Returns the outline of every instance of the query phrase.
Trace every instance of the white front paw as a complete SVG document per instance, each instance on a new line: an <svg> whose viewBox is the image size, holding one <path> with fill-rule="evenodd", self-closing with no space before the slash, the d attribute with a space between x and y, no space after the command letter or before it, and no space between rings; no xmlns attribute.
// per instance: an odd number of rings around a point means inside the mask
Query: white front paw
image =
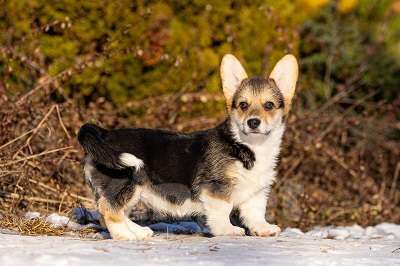
<svg viewBox="0 0 400 266"><path fill-rule="evenodd" d="M230 225L223 228L219 228L218 230L211 230L212 234L215 236L244 236L245 234L245 229L242 228L237 226Z"/></svg>
<svg viewBox="0 0 400 266"><path fill-rule="evenodd" d="M125 221L118 223L114 223L108 224L108 229L112 238L116 240L142 240L150 237L153 235L153 231L149 228L138 225L127 219Z"/></svg>
<svg viewBox="0 0 400 266"><path fill-rule="evenodd" d="M154 232L153 234L152 228L151 230L150 228L146 226L147 227L142 227L142 231L143 239L148 238L152 236L153 236Z"/></svg>
<svg viewBox="0 0 400 266"><path fill-rule="evenodd" d="M260 225L255 227L250 230L251 235L266 237L269 236L278 235L281 231L280 227L276 225L267 223Z"/></svg>
<svg viewBox="0 0 400 266"><path fill-rule="evenodd" d="M142 240L150 237L153 235L153 231L148 227L143 227L129 220L126 220L126 223L130 231L135 234L136 238L136 240Z"/></svg>
<svg viewBox="0 0 400 266"><path fill-rule="evenodd" d="M132 231L129 228L126 223L122 222L123 223L117 223L109 224L108 229L113 240L138 240L138 238L136 234Z"/></svg>

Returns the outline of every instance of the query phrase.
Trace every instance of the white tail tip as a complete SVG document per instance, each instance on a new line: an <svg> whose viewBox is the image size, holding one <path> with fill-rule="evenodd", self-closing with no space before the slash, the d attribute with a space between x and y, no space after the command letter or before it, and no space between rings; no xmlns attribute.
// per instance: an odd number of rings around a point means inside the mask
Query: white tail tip
<svg viewBox="0 0 400 266"><path fill-rule="evenodd" d="M136 169L136 171L138 171L144 166L144 162L143 161L132 154L128 153L122 153L119 157L119 159L121 163L122 164L129 167L135 167Z"/></svg>

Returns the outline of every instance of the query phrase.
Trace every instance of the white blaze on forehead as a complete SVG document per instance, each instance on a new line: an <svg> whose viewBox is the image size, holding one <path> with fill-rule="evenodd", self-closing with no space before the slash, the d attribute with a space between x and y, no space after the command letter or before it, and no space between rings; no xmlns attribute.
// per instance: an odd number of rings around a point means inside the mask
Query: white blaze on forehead
<svg viewBox="0 0 400 266"><path fill-rule="evenodd" d="M132 154L128 153L122 153L119 157L120 162L124 165L130 167L135 167L136 169L136 171L138 171L144 166L144 162L140 159Z"/></svg>

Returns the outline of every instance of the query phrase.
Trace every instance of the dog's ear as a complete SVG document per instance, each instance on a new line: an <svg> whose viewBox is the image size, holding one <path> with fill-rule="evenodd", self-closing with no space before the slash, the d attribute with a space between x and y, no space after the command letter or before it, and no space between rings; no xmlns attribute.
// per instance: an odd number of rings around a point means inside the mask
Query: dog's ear
<svg viewBox="0 0 400 266"><path fill-rule="evenodd" d="M230 54L227 54L223 57L220 68L220 73L222 82L223 92L226 99L226 103L229 111L230 110L232 102L233 97L236 91L240 85L243 79L247 78L247 75L243 67L239 61L236 57Z"/></svg>
<svg viewBox="0 0 400 266"><path fill-rule="evenodd" d="M284 98L285 108L285 113L289 112L293 96L295 92L296 84L298 77L298 64L296 58L292 55L288 54L278 61L271 73L269 78L273 79L282 93Z"/></svg>

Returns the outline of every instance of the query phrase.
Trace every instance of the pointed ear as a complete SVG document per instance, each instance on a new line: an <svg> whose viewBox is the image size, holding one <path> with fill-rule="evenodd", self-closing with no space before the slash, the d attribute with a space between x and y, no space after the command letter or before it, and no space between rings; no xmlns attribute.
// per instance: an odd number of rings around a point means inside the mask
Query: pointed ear
<svg viewBox="0 0 400 266"><path fill-rule="evenodd" d="M223 92L226 99L226 103L229 111L233 97L234 94L240 85L241 81L248 77L244 69L238 59L234 56L230 54L227 54L223 57L220 68L220 73L222 82Z"/></svg>
<svg viewBox="0 0 400 266"><path fill-rule="evenodd" d="M285 113L289 112L293 96L295 92L296 84L298 77L298 64L296 58L292 55L288 54L278 61L271 73L269 77L274 80L281 92L284 98L285 109Z"/></svg>

